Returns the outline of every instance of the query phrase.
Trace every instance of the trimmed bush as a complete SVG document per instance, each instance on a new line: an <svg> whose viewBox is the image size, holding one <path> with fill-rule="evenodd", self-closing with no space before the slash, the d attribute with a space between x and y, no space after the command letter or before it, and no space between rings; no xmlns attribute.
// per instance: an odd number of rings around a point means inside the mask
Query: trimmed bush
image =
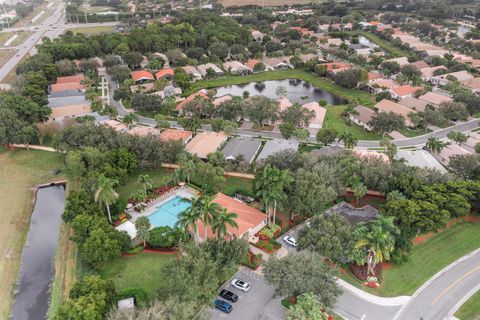
<svg viewBox="0 0 480 320"><path fill-rule="evenodd" d="M281 228L280 226L276 224L272 224L269 228L268 226L262 229L259 233L259 237L263 240L272 239Z"/></svg>
<svg viewBox="0 0 480 320"><path fill-rule="evenodd" d="M146 293L144 289L140 288L127 288L122 290L117 293L117 299L120 300L128 298L133 297L135 302L135 305L140 308L146 307L148 298Z"/></svg>

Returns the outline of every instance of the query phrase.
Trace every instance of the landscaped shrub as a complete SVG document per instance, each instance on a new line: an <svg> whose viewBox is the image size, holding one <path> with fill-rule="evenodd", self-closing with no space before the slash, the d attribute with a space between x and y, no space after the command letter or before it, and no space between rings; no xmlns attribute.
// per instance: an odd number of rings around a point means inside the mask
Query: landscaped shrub
<svg viewBox="0 0 480 320"><path fill-rule="evenodd" d="M145 249L144 247L140 245L141 246L138 246L128 251L128 254L136 254L141 252Z"/></svg>
<svg viewBox="0 0 480 320"><path fill-rule="evenodd" d="M133 297L135 301L135 305L140 308L144 308L147 304L147 300L148 300L147 294L144 289L140 288L127 288L122 290L117 293L117 299L120 300L128 298Z"/></svg>
<svg viewBox="0 0 480 320"><path fill-rule="evenodd" d="M160 227L153 228L149 233L149 238L148 242L150 246L157 248L167 248L175 246L184 238L184 233L178 228L173 228L173 229L168 226L164 226Z"/></svg>
<svg viewBox="0 0 480 320"><path fill-rule="evenodd" d="M280 226L276 224L273 224L269 227L267 226L260 231L259 234L260 239L265 240L271 239L275 237L280 231L281 227Z"/></svg>

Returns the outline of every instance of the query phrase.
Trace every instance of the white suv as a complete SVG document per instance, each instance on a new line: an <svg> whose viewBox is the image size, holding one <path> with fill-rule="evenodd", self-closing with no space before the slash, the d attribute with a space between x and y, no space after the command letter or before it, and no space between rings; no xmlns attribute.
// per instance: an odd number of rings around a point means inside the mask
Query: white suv
<svg viewBox="0 0 480 320"><path fill-rule="evenodd" d="M241 290L245 292L248 292L250 288L250 287L249 283L243 281L238 279L234 279L231 281L231 285L235 288Z"/></svg>

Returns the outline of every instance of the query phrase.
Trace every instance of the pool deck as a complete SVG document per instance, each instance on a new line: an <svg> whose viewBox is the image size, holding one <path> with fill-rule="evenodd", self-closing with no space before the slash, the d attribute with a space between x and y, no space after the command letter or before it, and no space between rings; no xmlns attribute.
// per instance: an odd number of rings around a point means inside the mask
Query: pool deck
<svg viewBox="0 0 480 320"><path fill-rule="evenodd" d="M179 197L187 199L191 199L197 196L197 192L193 189L186 186L182 186L169 191L160 197L150 205L141 212L138 212L130 208L127 212L133 217L129 220L133 223L140 217L147 217L156 211L158 207L176 197ZM150 227L153 229L155 226Z"/></svg>

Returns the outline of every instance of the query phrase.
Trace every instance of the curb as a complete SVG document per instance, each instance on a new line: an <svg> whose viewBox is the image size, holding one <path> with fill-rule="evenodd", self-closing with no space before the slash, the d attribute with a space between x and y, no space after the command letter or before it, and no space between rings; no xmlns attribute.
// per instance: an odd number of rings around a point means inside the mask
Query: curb
<svg viewBox="0 0 480 320"><path fill-rule="evenodd" d="M446 272L454 267L460 263L468 259L478 253L480 253L480 248L469 253L458 259L438 272L428 280L421 286L418 288L412 296L412 300L418 296L422 291L434 281L444 274ZM397 320L400 314L403 312L407 305L403 305L392 320ZM480 284L479 286L478 291L480 288ZM474 292L473 291L472 296Z"/></svg>
<svg viewBox="0 0 480 320"><path fill-rule="evenodd" d="M458 319L454 317L454 313L472 296L478 291L480 290L480 284L479 284L471 290L454 306L449 312L446 319Z"/></svg>
<svg viewBox="0 0 480 320"><path fill-rule="evenodd" d="M345 289L359 297L363 300L372 303L379 305L386 306L403 306L407 304L413 297L408 296L404 296L392 297L389 298L376 296L372 294L366 292L352 285L341 279L337 279L337 283L344 289Z"/></svg>

